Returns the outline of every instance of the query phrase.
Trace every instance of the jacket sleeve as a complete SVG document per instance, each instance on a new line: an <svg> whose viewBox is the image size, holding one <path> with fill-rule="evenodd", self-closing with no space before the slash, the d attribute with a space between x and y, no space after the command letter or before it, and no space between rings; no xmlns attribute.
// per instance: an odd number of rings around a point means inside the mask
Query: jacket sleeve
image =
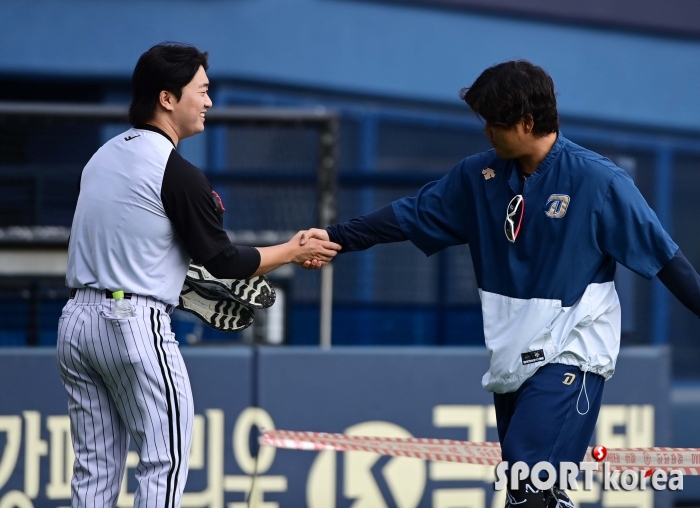
<svg viewBox="0 0 700 508"><path fill-rule="evenodd" d="M631 270L648 279L654 277L673 257L679 248L663 228L658 219L628 175L622 171L617 171L611 181L606 194L598 226L597 238L600 249Z"/></svg>
<svg viewBox="0 0 700 508"><path fill-rule="evenodd" d="M411 242L429 256L447 247L467 243L466 219L469 213L467 203L463 170L469 159L465 159L441 179L427 184L414 196L401 199L392 203L396 217L401 228Z"/></svg>
<svg viewBox="0 0 700 508"><path fill-rule="evenodd" d="M658 272L657 277L681 303L695 314L700 316L700 277L691 264L683 254L679 248L672 259Z"/></svg>
<svg viewBox="0 0 700 508"><path fill-rule="evenodd" d="M399 242L404 241L408 239L398 223L393 207L389 204L375 211L343 223L336 224L327 228L330 240L343 246L340 253L365 250L377 244Z"/></svg>

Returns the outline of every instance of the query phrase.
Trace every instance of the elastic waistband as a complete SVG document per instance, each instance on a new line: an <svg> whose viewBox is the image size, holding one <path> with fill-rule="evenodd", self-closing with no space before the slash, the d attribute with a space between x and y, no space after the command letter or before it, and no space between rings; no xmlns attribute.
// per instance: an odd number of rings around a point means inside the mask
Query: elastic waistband
<svg viewBox="0 0 700 508"><path fill-rule="evenodd" d="M77 303L90 304L96 304L105 303L113 300L112 291L95 289L94 288L77 288L71 289L70 298ZM154 298L130 293L125 293L124 298L129 300L136 305L151 307L170 313L173 311L173 306Z"/></svg>

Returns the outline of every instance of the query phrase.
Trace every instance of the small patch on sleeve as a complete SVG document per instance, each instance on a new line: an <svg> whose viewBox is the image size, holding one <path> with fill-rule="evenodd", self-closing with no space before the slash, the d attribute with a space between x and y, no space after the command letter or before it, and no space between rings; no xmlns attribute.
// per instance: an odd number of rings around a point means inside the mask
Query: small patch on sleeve
<svg viewBox="0 0 700 508"><path fill-rule="evenodd" d="M225 208L222 201L220 197L216 191L212 190L212 197L214 201L215 207L218 213L222 214L225 210Z"/></svg>

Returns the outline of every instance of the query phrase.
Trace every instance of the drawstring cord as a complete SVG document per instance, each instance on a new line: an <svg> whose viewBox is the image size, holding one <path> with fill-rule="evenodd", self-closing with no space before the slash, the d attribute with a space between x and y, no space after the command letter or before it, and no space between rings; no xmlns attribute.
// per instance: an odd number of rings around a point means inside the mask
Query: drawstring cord
<svg viewBox="0 0 700 508"><path fill-rule="evenodd" d="M589 362L587 362L583 369L583 375L582 386L578 396L576 405L576 409L579 415L585 415L589 412L590 408L590 402L587 394L586 383L586 376L589 366ZM584 393L587 406L585 412L581 412L579 409L579 404L580 398L582 393Z"/></svg>

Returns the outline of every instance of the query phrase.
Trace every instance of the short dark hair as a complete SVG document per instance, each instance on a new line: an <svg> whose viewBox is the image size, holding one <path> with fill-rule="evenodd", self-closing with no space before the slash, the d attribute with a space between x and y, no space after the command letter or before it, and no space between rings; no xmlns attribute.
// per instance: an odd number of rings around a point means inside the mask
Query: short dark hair
<svg viewBox="0 0 700 508"><path fill-rule="evenodd" d="M180 100L182 93L182 88L191 81L201 66L204 70L208 70L208 53L199 51L196 47L187 44L167 42L155 45L141 55L135 67L131 80L132 92L132 100L129 110L129 122L133 125L146 122L152 119L161 91L165 90L174 94Z"/></svg>
<svg viewBox="0 0 700 508"><path fill-rule="evenodd" d="M493 126L510 128L523 118L531 117L534 123L533 134L538 137L559 131L559 122L553 81L544 69L525 60L517 60L502 63L486 69L474 82L471 86L460 91L460 98L464 100L477 115Z"/></svg>

